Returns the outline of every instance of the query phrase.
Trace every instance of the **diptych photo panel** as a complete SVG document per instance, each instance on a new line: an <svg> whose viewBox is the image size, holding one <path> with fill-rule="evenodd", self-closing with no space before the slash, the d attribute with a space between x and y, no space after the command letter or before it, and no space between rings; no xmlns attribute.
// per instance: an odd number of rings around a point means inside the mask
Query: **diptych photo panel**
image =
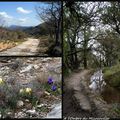
<svg viewBox="0 0 120 120"><path fill-rule="evenodd" d="M106 120L114 118L120 118L120 59L120 3L117 1L63 1L63 74L64 78L63 89L63 118L70 120Z"/></svg>
<svg viewBox="0 0 120 120"><path fill-rule="evenodd" d="M53 119L76 120L101 120L120 119L120 3L117 1L89 1L81 0L83 1L67 0L40 0L18 1L12 0L14 1L0 1L0 118L25 119L23 118L32 119Z"/></svg>
<svg viewBox="0 0 120 120"><path fill-rule="evenodd" d="M14 118L18 119L23 118L32 119L62 119L62 44L61 28L62 24L62 11L61 13L62 7L62 1L0 1L0 118Z"/></svg>

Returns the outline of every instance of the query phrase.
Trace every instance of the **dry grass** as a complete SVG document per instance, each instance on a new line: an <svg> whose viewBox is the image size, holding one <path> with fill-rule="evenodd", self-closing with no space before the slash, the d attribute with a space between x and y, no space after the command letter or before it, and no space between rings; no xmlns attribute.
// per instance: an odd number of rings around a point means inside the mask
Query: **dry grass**
<svg viewBox="0 0 120 120"><path fill-rule="evenodd" d="M4 51L3 50L11 48L15 46L15 43L5 43L1 42L0 45L0 51Z"/></svg>
<svg viewBox="0 0 120 120"><path fill-rule="evenodd" d="M36 80L41 84L43 84L47 83L49 75L49 74L45 72L41 72L38 76L37 74Z"/></svg>
<svg viewBox="0 0 120 120"><path fill-rule="evenodd" d="M1 51L14 47L19 44L20 44L25 41L27 40L23 39L20 39L18 40L11 41L9 40L4 41L6 40L4 40L0 41L0 51Z"/></svg>

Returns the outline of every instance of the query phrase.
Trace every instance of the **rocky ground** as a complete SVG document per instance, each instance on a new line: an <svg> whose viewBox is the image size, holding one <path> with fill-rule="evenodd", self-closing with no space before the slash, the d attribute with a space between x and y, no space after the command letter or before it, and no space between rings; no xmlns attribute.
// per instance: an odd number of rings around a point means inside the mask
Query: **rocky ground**
<svg viewBox="0 0 120 120"><path fill-rule="evenodd" d="M56 111L55 105L59 105L57 107L57 112L59 108L59 114L59 115L55 117L61 117L61 111L60 113L61 105L61 58L49 58L33 57L35 58L30 57L26 58L27 57L18 57L20 58L14 57L10 57L4 58L6 57L1 57L0 60L0 117L3 118L7 117L12 118L40 118L51 117L48 113L52 111L53 109L52 115L58 114L58 113L54 112L55 109ZM49 84L48 83L48 79L52 79L53 83ZM53 89L53 86L57 88Z"/></svg>
<svg viewBox="0 0 120 120"><path fill-rule="evenodd" d="M76 71L70 75L66 78L64 80L64 85L63 98L63 102L64 106L63 107L63 111L64 119L71 117L76 118L76 117L81 118L81 119L86 117L87 118L93 117L94 118L119 118L120 116L113 111L113 105L109 105L101 98L100 94L93 93L89 88L90 77L91 75L91 71L87 70L82 70L84 71Z"/></svg>

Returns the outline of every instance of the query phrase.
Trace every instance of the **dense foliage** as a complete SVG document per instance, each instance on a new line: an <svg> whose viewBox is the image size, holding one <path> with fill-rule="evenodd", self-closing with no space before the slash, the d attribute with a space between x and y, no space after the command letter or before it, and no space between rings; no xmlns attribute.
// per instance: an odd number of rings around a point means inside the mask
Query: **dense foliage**
<svg viewBox="0 0 120 120"><path fill-rule="evenodd" d="M88 68L109 67L117 64L120 60L120 34L119 36L120 24L119 13L120 9L119 2L73 2L67 1L63 3L63 12L64 10L63 19L63 31L64 35L63 40L64 46L63 51L64 49L64 70L72 69L71 70L79 68Z"/></svg>
<svg viewBox="0 0 120 120"><path fill-rule="evenodd" d="M8 40L14 41L17 40L24 39L26 36L27 35L23 32L19 30L14 31L6 29L7 28L0 27L0 41L4 41L4 42Z"/></svg>

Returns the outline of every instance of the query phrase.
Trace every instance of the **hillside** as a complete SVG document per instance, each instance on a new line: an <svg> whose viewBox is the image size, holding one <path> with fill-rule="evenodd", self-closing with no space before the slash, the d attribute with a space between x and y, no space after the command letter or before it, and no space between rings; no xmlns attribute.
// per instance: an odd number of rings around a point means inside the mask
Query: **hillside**
<svg viewBox="0 0 120 120"><path fill-rule="evenodd" d="M31 26L20 26L16 25L12 25L6 28L9 30L24 30L30 27Z"/></svg>
<svg viewBox="0 0 120 120"><path fill-rule="evenodd" d="M48 35L49 33L47 26L46 28L46 23L43 23L36 26L32 27L28 27L24 28L26 27L20 28L21 29L25 32L31 35L38 37L41 35Z"/></svg>
<svg viewBox="0 0 120 120"><path fill-rule="evenodd" d="M36 26L22 26L16 25L12 25L6 28L8 30L14 30L12 31L20 30L30 35L37 36L44 35L48 35L49 33L47 26L47 24L46 23L42 23Z"/></svg>

